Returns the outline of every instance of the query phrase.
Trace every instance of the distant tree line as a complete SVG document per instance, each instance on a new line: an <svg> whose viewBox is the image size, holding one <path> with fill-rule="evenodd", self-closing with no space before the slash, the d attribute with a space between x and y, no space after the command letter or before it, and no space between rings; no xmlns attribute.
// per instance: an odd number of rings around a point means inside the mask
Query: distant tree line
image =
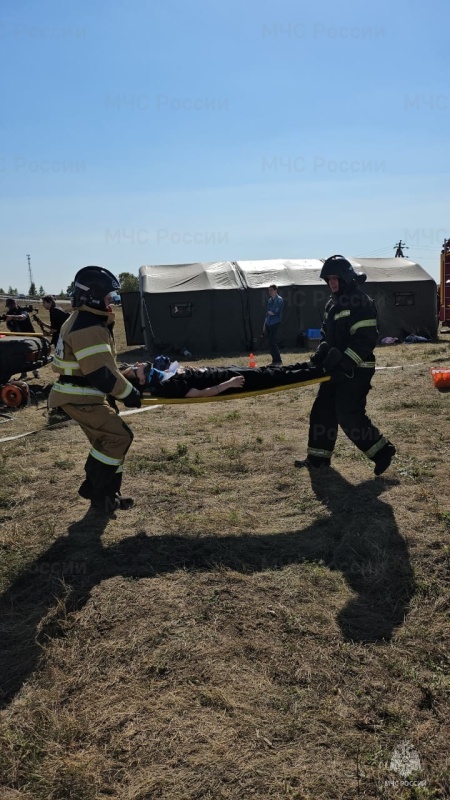
<svg viewBox="0 0 450 800"><path fill-rule="evenodd" d="M48 294L42 285L41 285L37 291L34 283L32 283L29 288L27 297L34 298L41 298ZM7 292L4 288L0 287L0 295L7 295L13 297L17 297L19 293L17 288L9 286ZM62 289L59 293L52 295L57 299L67 299L69 295L67 292Z"/></svg>
<svg viewBox="0 0 450 800"><path fill-rule="evenodd" d="M121 286L120 293L135 291L139 291L139 282L137 277L128 272L123 272L118 275ZM47 293L42 285L37 290L34 282L32 282L29 288L28 296L32 298L44 297ZM54 294L55 299L68 299L73 290L73 281L68 286L66 292L62 289L58 294ZM0 288L0 294L6 294L9 296L17 297L19 293L17 288L10 287L9 285L7 293L3 288Z"/></svg>

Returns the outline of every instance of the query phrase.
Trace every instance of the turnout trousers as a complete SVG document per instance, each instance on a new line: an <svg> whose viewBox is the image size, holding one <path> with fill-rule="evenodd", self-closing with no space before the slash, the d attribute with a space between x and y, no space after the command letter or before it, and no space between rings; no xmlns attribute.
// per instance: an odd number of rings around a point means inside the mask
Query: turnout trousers
<svg viewBox="0 0 450 800"><path fill-rule="evenodd" d="M373 424L366 413L366 399L371 386L371 380L375 369L363 368L355 368L353 377L344 379L336 383L328 382L321 384L311 410L308 443L308 457L314 465L329 463L334 450L339 426L353 443L372 460L376 459L377 453L389 442Z"/></svg>
<svg viewBox="0 0 450 800"><path fill-rule="evenodd" d="M124 459L133 439L133 434L131 430L121 419L118 414L105 399L102 404L64 404L63 408L71 418L78 423L90 442L91 448L85 466L86 477L79 489L79 494L84 498L99 502L111 500L120 492Z"/></svg>

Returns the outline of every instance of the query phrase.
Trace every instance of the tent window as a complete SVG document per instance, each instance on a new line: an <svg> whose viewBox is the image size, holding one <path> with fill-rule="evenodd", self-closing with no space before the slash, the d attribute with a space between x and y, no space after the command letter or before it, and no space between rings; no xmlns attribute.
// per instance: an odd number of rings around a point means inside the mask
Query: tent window
<svg viewBox="0 0 450 800"><path fill-rule="evenodd" d="M395 299L395 306L415 306L415 292L398 292L394 293Z"/></svg>
<svg viewBox="0 0 450 800"><path fill-rule="evenodd" d="M184 318L192 316L192 303L180 303L178 304L170 304L170 313L172 318Z"/></svg>

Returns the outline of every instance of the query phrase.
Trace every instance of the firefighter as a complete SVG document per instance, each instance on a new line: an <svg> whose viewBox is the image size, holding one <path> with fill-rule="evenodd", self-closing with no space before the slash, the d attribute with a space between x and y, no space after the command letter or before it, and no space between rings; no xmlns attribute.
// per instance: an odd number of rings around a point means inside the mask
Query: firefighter
<svg viewBox="0 0 450 800"><path fill-rule="evenodd" d="M332 381L321 384L311 411L310 418L307 458L295 461L295 467L329 467L336 440L339 425L348 437L374 464L374 475L380 475L389 467L396 450L394 446L372 423L366 413L366 401L375 369L374 350L378 337L376 307L373 300L361 290L360 285L367 277L363 274L357 274L350 262L340 255L333 255L324 262L320 276L328 285L332 294L326 305L321 333L322 341L311 360L316 364L321 364L332 377Z"/></svg>
<svg viewBox="0 0 450 800"><path fill-rule="evenodd" d="M108 401L107 396L123 402L126 407L140 407L140 393L120 372L116 363L113 333L114 315L110 306L110 294L120 289L120 283L112 273L98 266L89 266L80 270L75 276L72 300L74 311L62 327L56 347L52 367L59 376L58 381L54 383L49 398L49 408L61 407L70 417L78 422L92 445L85 466L86 476L78 491L82 497L91 501L91 506L108 514L118 509L132 508L133 498L120 495L124 458L131 444L134 435Z"/></svg>

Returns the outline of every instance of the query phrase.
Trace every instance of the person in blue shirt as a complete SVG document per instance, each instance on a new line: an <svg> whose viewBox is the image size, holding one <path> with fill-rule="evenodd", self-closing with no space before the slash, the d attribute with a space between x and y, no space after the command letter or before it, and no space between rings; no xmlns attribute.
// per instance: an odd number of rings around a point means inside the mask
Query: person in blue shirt
<svg viewBox="0 0 450 800"><path fill-rule="evenodd" d="M271 284L268 289L269 297L266 314L263 327L263 336L267 334L270 353L272 357L272 362L270 366L281 366L282 362L280 352L277 343L277 333L281 321L284 304L283 298L278 294L276 284Z"/></svg>

